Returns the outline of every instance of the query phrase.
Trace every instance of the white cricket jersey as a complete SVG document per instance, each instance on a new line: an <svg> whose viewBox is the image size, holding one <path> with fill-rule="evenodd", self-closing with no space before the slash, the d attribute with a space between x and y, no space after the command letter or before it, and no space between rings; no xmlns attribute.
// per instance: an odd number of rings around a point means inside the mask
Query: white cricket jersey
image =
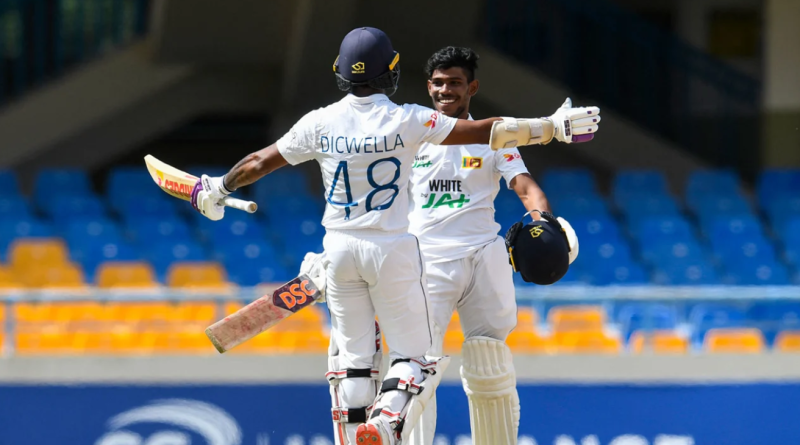
<svg viewBox="0 0 800 445"><path fill-rule="evenodd" d="M415 156L424 142L439 144L448 136L457 121L429 108L411 104L397 105L382 93L360 98L350 94L334 104L312 111L299 120L277 143L278 150L288 163L294 165L313 159L320 163L327 204L322 223L328 229L374 229L386 231L406 230L408 226L408 182Z"/></svg>
<svg viewBox="0 0 800 445"><path fill-rule="evenodd" d="M427 262L440 262L464 258L471 252L495 240L501 227L494 219L494 200L499 190L501 176L509 184L514 177L528 171L516 148L493 151L488 145L474 145L442 147L431 144L422 145L412 169L410 190L411 196L410 223L409 232L417 236Z"/></svg>

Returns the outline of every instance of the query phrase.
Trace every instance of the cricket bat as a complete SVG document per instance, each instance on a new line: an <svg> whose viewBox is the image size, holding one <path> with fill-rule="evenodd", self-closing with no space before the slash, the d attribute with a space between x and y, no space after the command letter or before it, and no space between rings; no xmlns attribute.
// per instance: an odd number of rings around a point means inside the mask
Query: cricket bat
<svg viewBox="0 0 800 445"><path fill-rule="evenodd" d="M172 196L190 202L192 189L199 178L182 171L163 162L148 154L144 159L148 170L154 182L164 191ZM228 196L222 199L222 204L229 207L245 211L249 213L254 213L257 209L257 203L250 201L246 201Z"/></svg>
<svg viewBox="0 0 800 445"><path fill-rule="evenodd" d="M206 329L205 333L218 351L223 353L252 338L280 322L284 319L322 299L323 295L318 286L308 275L302 274L274 290L272 294L263 296L213 324Z"/></svg>

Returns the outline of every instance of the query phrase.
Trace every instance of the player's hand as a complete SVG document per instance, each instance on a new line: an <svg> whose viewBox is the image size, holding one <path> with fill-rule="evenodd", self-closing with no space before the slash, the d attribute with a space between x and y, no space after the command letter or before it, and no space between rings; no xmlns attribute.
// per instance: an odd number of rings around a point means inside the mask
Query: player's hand
<svg viewBox="0 0 800 445"><path fill-rule="evenodd" d="M573 143L587 142L593 139L595 134L598 130L598 124L601 119L599 115L600 111L598 107L583 107L573 108L571 99L567 98L560 108L549 118L553 123L555 127L555 132L554 137L559 141L566 143Z"/></svg>
<svg viewBox="0 0 800 445"><path fill-rule="evenodd" d="M307 274L311 278L315 286L320 292L322 296L321 302L325 302L325 294L327 282L326 268L329 262L327 259L325 252L319 254L311 252L308 252L305 256L299 271L299 275Z"/></svg>
<svg viewBox="0 0 800 445"><path fill-rule="evenodd" d="M578 239L576 233L569 223L565 219L561 217L557 217L557 219L561 225L566 234L570 250L569 257L569 264L573 263L577 257L579 252L579 244Z"/></svg>
<svg viewBox="0 0 800 445"><path fill-rule="evenodd" d="M221 220L224 216L225 207L221 203L222 199L231 193L225 189L223 182L223 177L210 177L206 175L202 175L193 188L191 195L191 203L193 208L208 218L215 221Z"/></svg>

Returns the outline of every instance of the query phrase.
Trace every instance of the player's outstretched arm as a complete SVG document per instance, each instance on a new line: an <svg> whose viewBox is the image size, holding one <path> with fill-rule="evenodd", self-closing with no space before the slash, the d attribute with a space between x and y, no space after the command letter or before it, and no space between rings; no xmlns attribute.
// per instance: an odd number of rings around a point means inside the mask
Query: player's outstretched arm
<svg viewBox="0 0 800 445"><path fill-rule="evenodd" d="M252 184L264 176L283 166L287 165L288 161L279 153L276 143L265 148L250 154L237 163L224 177L224 187L230 191L234 191L241 187Z"/></svg>
<svg viewBox="0 0 800 445"><path fill-rule="evenodd" d="M527 211L540 210L547 212L552 213L549 203L544 192L529 173L523 173L515 176L510 182L510 186L518 196Z"/></svg>
<svg viewBox="0 0 800 445"><path fill-rule="evenodd" d="M476 121L459 120L442 145L488 144L495 150L505 148L539 144L544 145L549 143L554 139L566 143L574 143L591 141L597 131L600 120L599 107L585 107L573 108L571 99L567 98L560 108L552 115L548 117L531 119L509 118L493 118Z"/></svg>

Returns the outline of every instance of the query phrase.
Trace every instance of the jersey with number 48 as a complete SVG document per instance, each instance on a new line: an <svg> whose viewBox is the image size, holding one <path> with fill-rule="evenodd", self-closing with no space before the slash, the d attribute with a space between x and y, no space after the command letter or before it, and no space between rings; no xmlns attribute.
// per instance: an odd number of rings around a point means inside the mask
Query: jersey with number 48
<svg viewBox="0 0 800 445"><path fill-rule="evenodd" d="M494 200L499 191L499 178L504 177L508 185L517 174L529 173L516 148L493 151L488 145L453 146L448 149L430 144L424 144L416 157L411 178L412 207L410 213L410 232L418 237L422 251L429 262L451 261L466 257L470 252L496 240L500 226L494 219Z"/></svg>
<svg viewBox="0 0 800 445"><path fill-rule="evenodd" d="M408 226L408 198L407 187L415 156L423 143L439 144L447 137L457 121L428 108L411 104L397 105L382 93L361 98L350 94L338 102L308 113L295 124L292 129L277 142L277 148L288 163L294 165L313 159L320 163L327 204L322 223L327 229L374 229L386 231L405 230Z"/></svg>

